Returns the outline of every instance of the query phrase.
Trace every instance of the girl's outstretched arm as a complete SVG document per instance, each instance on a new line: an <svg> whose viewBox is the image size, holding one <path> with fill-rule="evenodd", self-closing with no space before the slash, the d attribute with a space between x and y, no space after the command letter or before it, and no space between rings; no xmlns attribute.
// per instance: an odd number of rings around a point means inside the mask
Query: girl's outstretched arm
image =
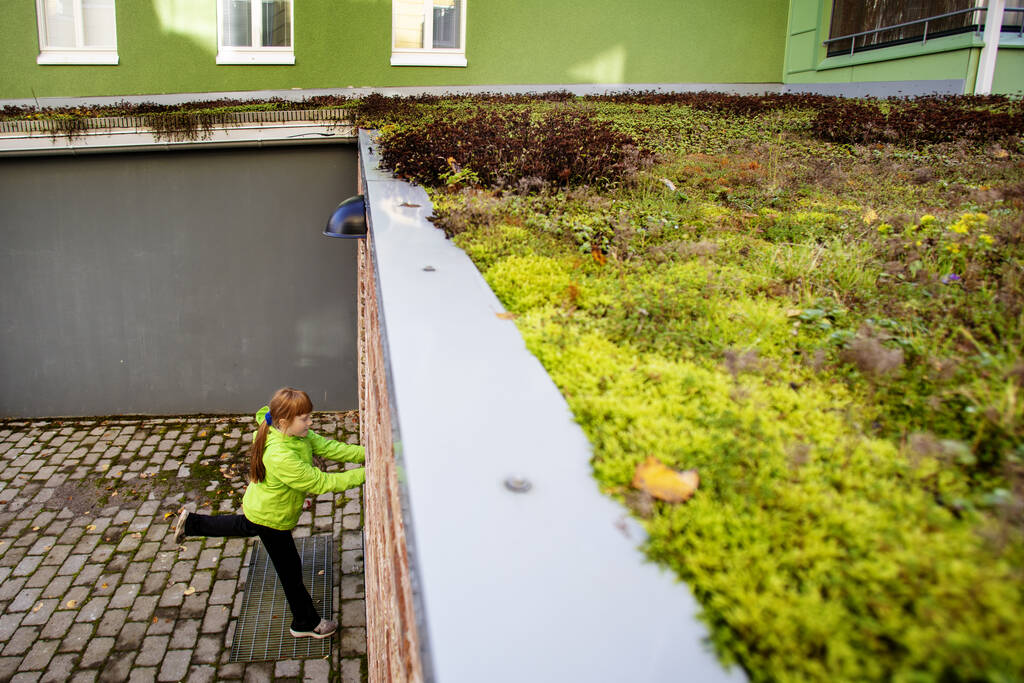
<svg viewBox="0 0 1024 683"><path fill-rule="evenodd" d="M310 430L307 437L312 446L313 454L340 462L365 463L365 450L363 446L345 444L319 435Z"/></svg>

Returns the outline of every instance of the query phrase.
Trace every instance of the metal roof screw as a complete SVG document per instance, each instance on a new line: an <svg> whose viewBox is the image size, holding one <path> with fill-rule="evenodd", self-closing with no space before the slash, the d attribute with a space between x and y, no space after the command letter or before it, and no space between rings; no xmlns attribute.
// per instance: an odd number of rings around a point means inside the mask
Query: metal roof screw
<svg viewBox="0 0 1024 683"><path fill-rule="evenodd" d="M435 267L431 266L432 265L428 265L422 268L422 270L426 272L433 272L436 270Z"/></svg>
<svg viewBox="0 0 1024 683"><path fill-rule="evenodd" d="M514 475L507 477L504 481L504 486L510 491L517 493L527 493L532 487L532 483L523 476Z"/></svg>

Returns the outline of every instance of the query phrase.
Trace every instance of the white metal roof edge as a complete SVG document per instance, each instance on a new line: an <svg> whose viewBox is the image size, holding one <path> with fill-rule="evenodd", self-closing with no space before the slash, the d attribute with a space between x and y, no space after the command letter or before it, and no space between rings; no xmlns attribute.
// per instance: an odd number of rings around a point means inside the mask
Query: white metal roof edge
<svg viewBox="0 0 1024 683"><path fill-rule="evenodd" d="M369 132L360 131L359 140L368 210L371 216L382 324L386 329L393 394L401 427L400 443L415 551L416 581L423 604L433 678L444 683L578 681L746 680L741 669L724 670L706 644L707 628L695 617L699 609L689 590L669 573L647 562L638 548L644 534L620 506L600 494L590 469L591 448L555 385L525 345L513 322L496 317L503 309L469 258L427 220L432 208L423 189L395 179L379 168L379 153ZM533 486L527 493L513 493L502 484L510 476L526 478Z"/></svg>

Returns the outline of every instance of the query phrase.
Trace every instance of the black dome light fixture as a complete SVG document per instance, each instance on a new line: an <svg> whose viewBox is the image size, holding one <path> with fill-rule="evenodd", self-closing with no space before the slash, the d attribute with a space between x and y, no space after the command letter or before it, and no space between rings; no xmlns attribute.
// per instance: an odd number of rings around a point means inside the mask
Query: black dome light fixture
<svg viewBox="0 0 1024 683"><path fill-rule="evenodd" d="M347 199L340 203L328 219L323 235L336 238L359 239L365 238L367 234L367 225L364 195L357 195Z"/></svg>

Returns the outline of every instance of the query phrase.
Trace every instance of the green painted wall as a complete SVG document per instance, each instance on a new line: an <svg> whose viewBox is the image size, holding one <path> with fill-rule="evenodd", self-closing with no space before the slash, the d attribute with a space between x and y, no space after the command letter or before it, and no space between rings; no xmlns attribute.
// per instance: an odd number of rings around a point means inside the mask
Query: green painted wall
<svg viewBox="0 0 1024 683"><path fill-rule="evenodd" d="M823 42L829 35L832 0L791 0L786 50L784 82L794 84L817 83L895 81L916 81L964 79L966 93L973 93L982 41L972 33L930 40L924 44L910 44L858 53L852 56L827 57ZM1003 35L992 92L1001 93L1019 93L1024 87L1024 51L1016 40Z"/></svg>
<svg viewBox="0 0 1024 683"><path fill-rule="evenodd" d="M39 66L35 2L10 3L0 30L0 59L5 67L0 79L0 99L38 97L374 86L519 84L730 82L741 83L781 82L788 0L651 0L633 5L611 0L559 3L531 0L503 1L469 0L467 14L468 68L390 67L391 0L295 0L295 66L216 66L215 0L116 0L119 66Z"/></svg>
<svg viewBox="0 0 1024 683"><path fill-rule="evenodd" d="M993 81L993 92L1024 95L1024 49L1000 49Z"/></svg>

